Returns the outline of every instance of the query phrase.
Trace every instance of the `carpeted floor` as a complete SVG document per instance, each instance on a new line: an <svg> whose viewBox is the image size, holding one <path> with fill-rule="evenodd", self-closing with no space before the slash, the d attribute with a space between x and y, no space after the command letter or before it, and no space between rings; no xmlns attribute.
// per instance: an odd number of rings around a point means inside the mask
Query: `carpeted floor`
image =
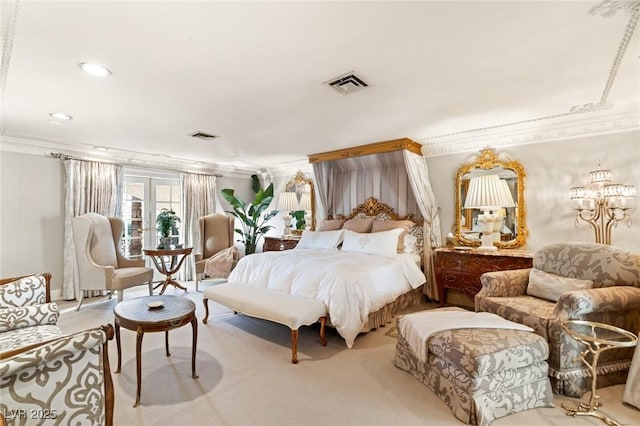
<svg viewBox="0 0 640 426"><path fill-rule="evenodd" d="M197 368L198 379L191 379L191 329L189 325L170 332L171 357L164 356L164 333L146 333L143 340L142 369L143 380L141 406L133 408L136 388L135 367L135 332L122 329L122 373L113 375L115 388L115 425L279 425L461 425L444 403L419 382L393 365L395 342L392 326L358 336L353 349L348 349L334 329L328 329L328 346L320 346L317 327L302 327L299 339L299 365L290 364L290 333L284 326L235 314L225 308L210 301L209 324L202 324L204 313L201 293L195 292L193 283L186 283L191 291L185 292L170 288L166 294L187 297L196 303L198 322ZM94 298L86 300L80 312L75 312L73 302L61 303L62 312L58 325L67 333L112 322L115 299ZM603 425L599 420L588 418L568 418L559 406L537 409L496 420L492 425ZM623 385L601 389L603 412L622 422L640 425L640 411L621 404ZM108 347L112 371L117 363L116 345L114 340ZM145 295L145 288L125 290L125 299ZM571 399L558 397L557 403Z"/></svg>

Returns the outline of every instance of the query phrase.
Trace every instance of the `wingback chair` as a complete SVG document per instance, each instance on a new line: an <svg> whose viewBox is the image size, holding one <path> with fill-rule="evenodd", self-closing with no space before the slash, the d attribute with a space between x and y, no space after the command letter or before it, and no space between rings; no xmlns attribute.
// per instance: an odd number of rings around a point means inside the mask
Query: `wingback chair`
<svg viewBox="0 0 640 426"><path fill-rule="evenodd" d="M533 261L533 268L485 273L481 277L482 289L475 296L475 311L491 312L510 320L530 326L549 343L549 373L554 392L578 398L591 387L591 379L587 368L580 359L576 359L585 347L567 334L561 327L562 322L572 319L594 321L613 325L634 333L640 329L640 255L602 244L586 243L558 243L545 246L536 252ZM633 348L607 350L602 353L598 365L598 387L624 383L633 355Z"/></svg>
<svg viewBox="0 0 640 426"><path fill-rule="evenodd" d="M196 291L198 291L199 280L203 280L206 261L211 257L223 250L234 246L234 217L219 213L209 215L200 217L199 222L200 238L198 250L195 250L195 279ZM235 258L233 267L237 261Z"/></svg>
<svg viewBox="0 0 640 426"><path fill-rule="evenodd" d="M148 283L150 296L152 293L153 270L144 266L144 260L132 260L124 257L120 251L120 239L123 233L124 224L120 218L107 217L94 213L88 213L81 216L75 217L72 222L78 269L79 281L78 302L76 310L80 309L84 295L84 290L103 290L118 291L118 301L122 301L124 289L143 284Z"/></svg>

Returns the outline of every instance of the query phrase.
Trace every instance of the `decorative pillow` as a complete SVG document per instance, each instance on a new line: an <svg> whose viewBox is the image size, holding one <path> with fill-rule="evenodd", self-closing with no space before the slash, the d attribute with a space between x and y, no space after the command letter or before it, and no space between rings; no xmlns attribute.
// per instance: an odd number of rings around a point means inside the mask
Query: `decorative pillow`
<svg viewBox="0 0 640 426"><path fill-rule="evenodd" d="M370 232L374 221L374 217L369 217L367 218L355 218L347 220L343 225L341 229L349 230L360 233L366 233Z"/></svg>
<svg viewBox="0 0 640 426"><path fill-rule="evenodd" d="M373 233L385 231L392 229L402 229L403 231L398 238L397 252L400 253L404 252L404 239L408 232L414 224L411 220L374 220L371 231Z"/></svg>
<svg viewBox="0 0 640 426"><path fill-rule="evenodd" d="M418 241L418 238L411 234L407 233L408 234L404 235L404 240L403 253L411 253L420 254L420 251L417 245Z"/></svg>
<svg viewBox="0 0 640 426"><path fill-rule="evenodd" d="M317 231L326 231L337 230L342 229L343 223L344 225L345 220L341 219L332 220L324 219L319 225Z"/></svg>
<svg viewBox="0 0 640 426"><path fill-rule="evenodd" d="M33 326L51 324L56 325L59 315L58 307L56 303L46 303L38 305L6 308L0 309L0 332L5 332L11 330Z"/></svg>
<svg viewBox="0 0 640 426"><path fill-rule="evenodd" d="M397 251L398 237L404 230L397 228L391 230L373 233L359 233L348 230L344 231L344 239L341 250L344 252L355 252L380 255L390 257L397 255Z"/></svg>
<svg viewBox="0 0 640 426"><path fill-rule="evenodd" d="M564 277L546 272L533 268L530 273L529 282L526 292L529 295L557 302L561 295L568 291L588 289L593 288L593 281Z"/></svg>
<svg viewBox="0 0 640 426"><path fill-rule="evenodd" d="M45 276L41 274L37 274L19 279L15 281L0 285L0 307L5 306L17 307L38 304L44 304L46 301L46 280Z"/></svg>
<svg viewBox="0 0 640 426"><path fill-rule="evenodd" d="M335 249L343 241L343 230L323 231L311 231L305 230L302 234L301 238L295 248L298 249Z"/></svg>

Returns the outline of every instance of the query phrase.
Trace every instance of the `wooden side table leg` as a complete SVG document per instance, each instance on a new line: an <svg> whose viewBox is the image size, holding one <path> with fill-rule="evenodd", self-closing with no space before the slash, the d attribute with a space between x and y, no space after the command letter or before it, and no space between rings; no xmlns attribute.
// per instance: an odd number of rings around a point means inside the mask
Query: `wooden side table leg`
<svg viewBox="0 0 640 426"><path fill-rule="evenodd" d="M169 330L165 331L165 340L166 356L168 357L170 356L169 347Z"/></svg>
<svg viewBox="0 0 640 426"><path fill-rule="evenodd" d="M191 323L192 327L192 378L196 379L196 378L200 377L196 374L196 361L197 339L197 319L194 313Z"/></svg>
<svg viewBox="0 0 640 426"><path fill-rule="evenodd" d="M115 331L117 350L117 358L118 356L116 372L115 370L114 374L120 373L121 369L121 346L120 327L117 320L114 323L115 327Z"/></svg>
<svg viewBox="0 0 640 426"><path fill-rule="evenodd" d="M133 407L137 407L140 403L141 389L141 355L142 341L144 333L142 327L138 325L136 332L137 336L136 337L136 371L137 381L136 400Z"/></svg>

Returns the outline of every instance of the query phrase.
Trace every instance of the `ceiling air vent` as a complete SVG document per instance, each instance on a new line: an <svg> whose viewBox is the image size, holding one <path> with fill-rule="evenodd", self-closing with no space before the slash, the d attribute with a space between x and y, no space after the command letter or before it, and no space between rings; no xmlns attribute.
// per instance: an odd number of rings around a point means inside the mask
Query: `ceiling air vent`
<svg viewBox="0 0 640 426"><path fill-rule="evenodd" d="M324 83L333 88L339 92L343 94L348 94L365 88L369 86L363 79L357 76L352 72L346 74L339 77L333 79Z"/></svg>
<svg viewBox="0 0 640 426"><path fill-rule="evenodd" d="M200 131L190 134L190 136L203 140L210 140L215 139L221 137L217 135L208 134L203 132L198 132Z"/></svg>

